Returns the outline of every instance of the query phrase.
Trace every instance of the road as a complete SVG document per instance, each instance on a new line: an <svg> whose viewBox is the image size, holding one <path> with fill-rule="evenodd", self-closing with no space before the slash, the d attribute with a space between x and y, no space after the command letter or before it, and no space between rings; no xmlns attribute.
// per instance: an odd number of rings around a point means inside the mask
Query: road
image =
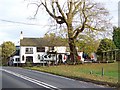
<svg viewBox="0 0 120 90"><path fill-rule="evenodd" d="M44 89L49 90L62 90L67 88L69 90L71 87L71 89L75 88L73 89L86 88L106 88L105 86L93 84L94 83L80 81L67 78L60 76L50 74L42 72L35 71L33 70L29 70L21 68L15 67L2 67L0 70L1 72L2 70L2 88L32 88L41 89L42 87L42 90ZM110 90L110 88L108 89Z"/></svg>

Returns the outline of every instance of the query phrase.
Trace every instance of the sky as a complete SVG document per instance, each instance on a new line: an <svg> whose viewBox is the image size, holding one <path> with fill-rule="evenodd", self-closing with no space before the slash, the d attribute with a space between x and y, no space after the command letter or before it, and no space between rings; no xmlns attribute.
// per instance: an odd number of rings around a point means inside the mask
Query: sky
<svg viewBox="0 0 120 90"><path fill-rule="evenodd" d="M23 31L23 36L26 37L43 37L45 33L49 30L48 22L49 18L46 12L45 14L43 10L39 10L39 12L35 19L31 19L33 16L36 9L36 6L34 5L29 5L27 4L29 3L24 0L0 0L0 44L1 44L6 41L11 41L17 45L19 45L20 32ZM118 26L118 4L119 0L94 0L94 1L102 3L106 9L110 12L111 22L113 25L114 26ZM19 23L13 23L14 22L22 22L21 24ZM12 23L10 21L14 21Z"/></svg>

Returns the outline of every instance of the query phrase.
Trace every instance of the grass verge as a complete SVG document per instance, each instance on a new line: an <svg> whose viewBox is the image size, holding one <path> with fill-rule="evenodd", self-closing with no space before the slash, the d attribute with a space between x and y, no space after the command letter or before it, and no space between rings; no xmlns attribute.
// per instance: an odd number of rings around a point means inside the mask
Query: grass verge
<svg viewBox="0 0 120 90"><path fill-rule="evenodd" d="M62 76L68 77L70 78L84 81L91 82L99 84L113 86L117 87L118 83L118 62L114 62L116 63L90 63L78 65L66 65L50 66L51 67L45 66L46 67L41 66L27 67L24 68L40 71L50 73ZM103 71L104 71L102 74L102 69L103 67ZM103 74L103 76L101 75Z"/></svg>

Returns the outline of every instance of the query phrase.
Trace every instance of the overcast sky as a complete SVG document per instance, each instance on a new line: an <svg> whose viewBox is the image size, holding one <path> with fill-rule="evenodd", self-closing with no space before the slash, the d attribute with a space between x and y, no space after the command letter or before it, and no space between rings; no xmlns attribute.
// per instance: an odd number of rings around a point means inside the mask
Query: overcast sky
<svg viewBox="0 0 120 90"><path fill-rule="evenodd" d="M29 6L27 7L28 2L27 4L24 0L0 0L0 44L1 44L5 41L11 41L16 44L18 44L18 43L20 36L20 31L23 31L24 36L29 37L43 37L47 30L48 30L48 26L44 26L47 25L48 25L48 16L46 17L47 14L42 11L39 11L39 15L38 13L37 18L38 19L30 20L31 17L33 17L34 13L36 7L34 6ZM95 0L95 1L103 3L110 13L110 15L112 18L111 22L112 22L113 25L117 26L118 24L118 1L120 0ZM11 21L27 23L36 24L34 25L30 25L14 23L8 22Z"/></svg>

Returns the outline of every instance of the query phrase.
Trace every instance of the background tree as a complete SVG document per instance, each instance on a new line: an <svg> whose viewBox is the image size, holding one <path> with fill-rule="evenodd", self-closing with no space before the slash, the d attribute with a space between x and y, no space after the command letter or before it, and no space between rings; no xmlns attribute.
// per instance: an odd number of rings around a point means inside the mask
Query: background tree
<svg viewBox="0 0 120 90"><path fill-rule="evenodd" d="M97 53L100 54L104 51L110 50L114 50L116 47L114 43L111 39L105 38L106 39L102 39L98 48Z"/></svg>
<svg viewBox="0 0 120 90"><path fill-rule="evenodd" d="M95 52L97 52L98 46L99 48L100 40L98 40L95 38L96 37L90 34L85 34L87 35L81 35L79 36L80 40L78 40L76 45L77 45L79 51L83 51L88 54Z"/></svg>
<svg viewBox="0 0 120 90"><path fill-rule="evenodd" d="M66 31L68 39L69 48L70 48L71 59L75 64L77 61L77 56L78 56L76 47L76 43L75 43L80 33L86 31L91 31L91 33L93 33L97 35L98 32L101 32L107 30L108 24L108 20L106 18L108 14L107 10L99 3L95 3L94 1L90 0L62 0L64 1L58 0L37 0L39 1L29 2L32 4L37 6L37 8L34 16L36 16L38 12L40 7L43 6L48 14L52 19L53 21L57 21L54 23L61 26L59 27L64 27Z"/></svg>
<svg viewBox="0 0 120 90"><path fill-rule="evenodd" d="M2 47L2 63L3 65L7 64L8 60L9 57L15 52L16 48L14 44L15 43L10 42L12 41L6 41L8 42L4 42L1 47Z"/></svg>
<svg viewBox="0 0 120 90"><path fill-rule="evenodd" d="M67 43L66 40L67 42L66 38L60 37L62 36L57 35L54 33L48 33L50 34L45 34L43 38L44 39L46 40L53 45L55 44L55 46L57 42L58 43L62 45L62 44L67 46Z"/></svg>
<svg viewBox="0 0 120 90"><path fill-rule="evenodd" d="M116 47L120 49L120 27L116 28L118 27L114 27L113 30L114 30L113 33L113 40L116 46Z"/></svg>

